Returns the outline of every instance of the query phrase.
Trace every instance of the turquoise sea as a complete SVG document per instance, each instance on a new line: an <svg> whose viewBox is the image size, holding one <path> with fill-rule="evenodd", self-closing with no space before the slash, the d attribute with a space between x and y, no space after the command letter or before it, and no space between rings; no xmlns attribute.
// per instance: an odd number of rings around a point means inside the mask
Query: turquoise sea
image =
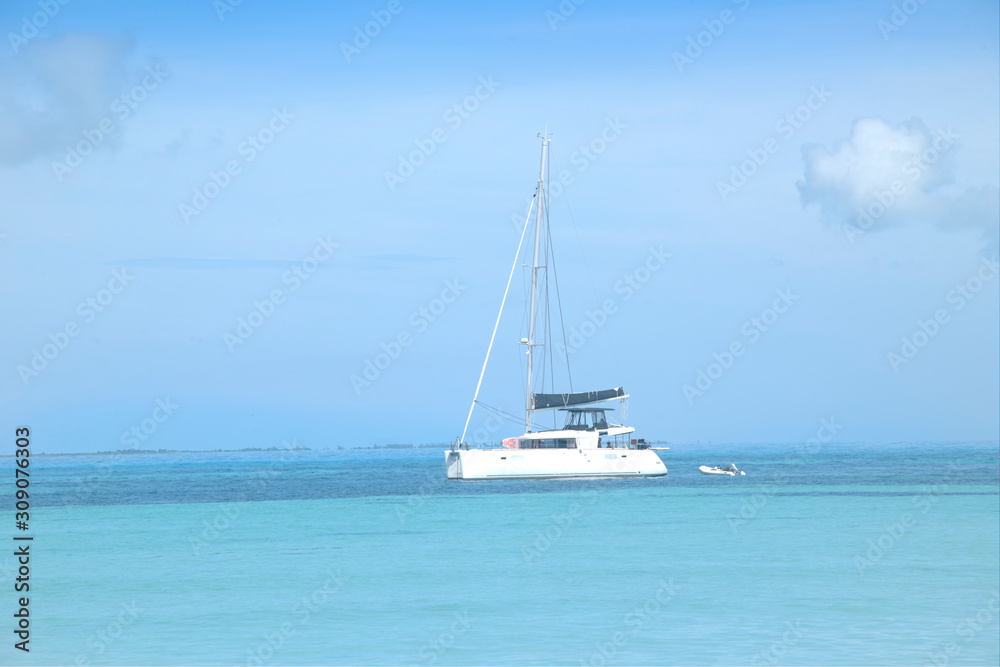
<svg viewBox="0 0 1000 667"><path fill-rule="evenodd" d="M0 557L2 664L55 665L396 665L777 665L997 665L1000 660L1000 462L997 444L826 444L815 452L791 445L677 445L660 453L670 472L662 479L447 482L439 449L318 451L37 457L32 461L31 653L13 649L13 548ZM704 478L696 466L733 462L748 472L743 478ZM7 458L0 488L4 498L13 498L13 462ZM6 501L0 521L13 534L14 517Z"/></svg>

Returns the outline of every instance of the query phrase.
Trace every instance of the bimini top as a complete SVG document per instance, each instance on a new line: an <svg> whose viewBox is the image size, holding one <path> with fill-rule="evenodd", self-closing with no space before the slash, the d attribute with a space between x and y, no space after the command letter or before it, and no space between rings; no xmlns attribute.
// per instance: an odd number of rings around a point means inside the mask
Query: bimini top
<svg viewBox="0 0 1000 667"><path fill-rule="evenodd" d="M563 408L567 408L571 406L586 405L611 400L623 399L628 397L623 388L619 387L614 389L560 394L542 394L532 393L532 410Z"/></svg>

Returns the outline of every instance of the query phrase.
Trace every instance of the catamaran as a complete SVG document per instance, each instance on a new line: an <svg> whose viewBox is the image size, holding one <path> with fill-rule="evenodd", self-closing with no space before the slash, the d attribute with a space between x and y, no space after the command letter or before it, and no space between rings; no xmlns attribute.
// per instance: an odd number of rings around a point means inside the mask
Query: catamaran
<svg viewBox="0 0 1000 667"><path fill-rule="evenodd" d="M623 421L629 396L622 387L600 391L573 392L570 379L570 393L536 393L536 348L541 348L539 368L544 371L545 341L537 321L540 308L540 278L546 282L543 313L548 314L548 277L551 250L547 190L549 136L542 135L541 164L536 189L528 210L517 251L483 366L462 434L444 454L448 479L467 480L530 478L663 476L667 474L667 467L644 440L631 438L635 428L615 422L609 402L618 401ZM505 439L495 445L471 444L465 440L473 411L478 403L479 394L513 276L519 260L533 209L535 213L532 263L524 266L531 274L527 336L520 339L520 344L526 347L527 367L527 386L523 434ZM565 422L562 428L541 429L532 419L536 412L555 410L565 412Z"/></svg>

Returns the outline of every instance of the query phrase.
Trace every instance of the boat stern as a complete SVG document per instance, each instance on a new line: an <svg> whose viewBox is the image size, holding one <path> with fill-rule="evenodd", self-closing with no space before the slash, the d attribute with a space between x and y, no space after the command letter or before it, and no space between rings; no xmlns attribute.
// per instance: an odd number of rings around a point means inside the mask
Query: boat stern
<svg viewBox="0 0 1000 667"><path fill-rule="evenodd" d="M459 451L445 451L445 457L447 476L448 479L462 479L462 459Z"/></svg>

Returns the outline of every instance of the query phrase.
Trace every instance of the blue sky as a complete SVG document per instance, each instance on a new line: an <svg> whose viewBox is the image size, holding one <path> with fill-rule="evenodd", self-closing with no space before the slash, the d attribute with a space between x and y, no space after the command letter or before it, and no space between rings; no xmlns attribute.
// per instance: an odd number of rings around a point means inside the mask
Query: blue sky
<svg viewBox="0 0 1000 667"><path fill-rule="evenodd" d="M925 2L895 16L893 3L695 3L511 2L487 6L426 2L345 4L243 2L222 13L210 0L153 6L71 2L10 2L0 12L0 296L5 314L0 379L4 424L33 426L40 452L122 449L124 433L139 428L141 448L201 449L278 446L285 439L313 448L449 441L461 432L520 232L512 219L523 215L537 175L540 130L552 132L553 173L569 175L550 212L566 327L578 329L609 299L614 311L570 356L576 390L623 386L630 392L629 421L643 436L672 441L802 441L833 416L845 440L910 441L996 440L998 428L998 282L995 274L998 210L998 12L995 2ZM519 270L480 398L517 415L523 403L521 338L524 284ZM350 381L400 336L409 341L368 386ZM233 345L239 323L278 290L279 302L249 337ZM435 150L390 189L385 175L428 141ZM343 47L374 17L392 17L348 62ZM643 273L653 249L670 255L659 270ZM183 215L207 187L212 196L198 215ZM784 313L767 313L781 294L793 295ZM67 151L83 142L91 151L77 163ZM627 276L649 278L631 292L620 287ZM722 369L734 342L744 350ZM519 434L513 423L490 437Z"/></svg>

